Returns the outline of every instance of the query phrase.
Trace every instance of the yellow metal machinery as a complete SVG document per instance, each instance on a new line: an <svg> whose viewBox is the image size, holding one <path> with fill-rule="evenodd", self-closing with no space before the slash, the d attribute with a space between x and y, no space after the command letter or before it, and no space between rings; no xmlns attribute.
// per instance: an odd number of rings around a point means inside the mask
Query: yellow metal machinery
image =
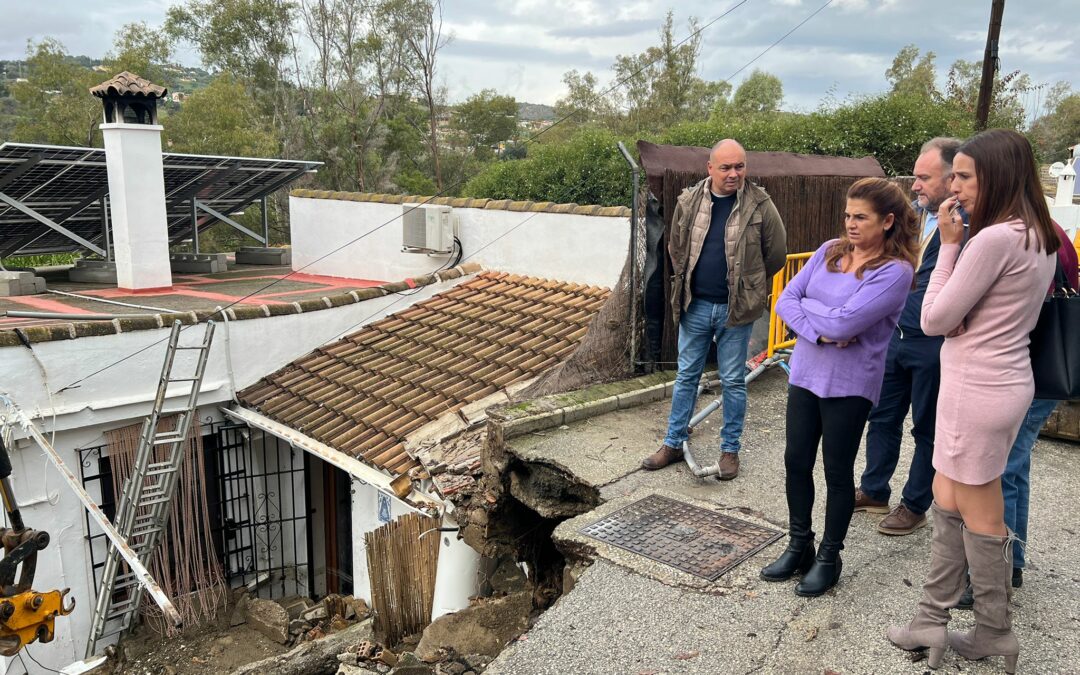
<svg viewBox="0 0 1080 675"><path fill-rule="evenodd" d="M49 642L54 639L54 617L68 615L74 610L74 599L70 599L70 605L64 602L69 589L38 592L32 589L38 553L49 545L50 538L47 532L29 529L25 527L14 496L10 480L12 469L6 445L0 435L0 494L11 528L0 528L0 537L4 550L4 556L0 561L0 654L13 657L25 646L35 641Z"/></svg>

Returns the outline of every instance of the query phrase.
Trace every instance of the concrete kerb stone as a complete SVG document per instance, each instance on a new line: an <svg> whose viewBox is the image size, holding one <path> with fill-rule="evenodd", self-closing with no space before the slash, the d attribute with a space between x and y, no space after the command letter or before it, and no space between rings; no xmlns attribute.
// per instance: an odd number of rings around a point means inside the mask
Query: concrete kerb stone
<svg viewBox="0 0 1080 675"><path fill-rule="evenodd" d="M608 413L619 409L619 398L617 395L581 404L573 405L562 409L564 414L563 419L564 424Z"/></svg>
<svg viewBox="0 0 1080 675"><path fill-rule="evenodd" d="M658 401L671 396L672 382L655 385L627 393L617 395L618 402L617 409L626 409Z"/></svg>
<svg viewBox="0 0 1080 675"><path fill-rule="evenodd" d="M489 410L489 420L501 427L504 440L526 434L552 428L589 418L658 401L670 396L674 372L661 372L645 376L595 386L571 392L542 397L528 401L496 406Z"/></svg>

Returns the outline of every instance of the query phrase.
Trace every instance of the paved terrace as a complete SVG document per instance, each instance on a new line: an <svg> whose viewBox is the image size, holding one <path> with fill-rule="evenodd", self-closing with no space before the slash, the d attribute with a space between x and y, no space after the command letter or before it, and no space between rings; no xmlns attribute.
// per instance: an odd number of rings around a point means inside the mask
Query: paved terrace
<svg viewBox="0 0 1080 675"><path fill-rule="evenodd" d="M173 274L173 288L146 292L125 291L112 285L69 282L64 272L46 274L48 290L87 297L81 298L49 292L37 295L0 297L0 312L15 310L79 315L100 314L126 315L168 312L208 311L235 303L239 306L286 305L381 285L383 281L332 277L299 273L291 274L289 266L238 265L230 261L226 272L211 274ZM59 320L18 318L0 315L0 329L70 323L72 319ZM141 308L108 303L99 300L113 301L145 307Z"/></svg>
<svg viewBox="0 0 1080 675"><path fill-rule="evenodd" d="M603 502L597 509L561 524L554 534L561 547L591 562L572 587L522 638L508 646L487 672L493 674L619 673L649 675L684 673L928 673L925 663L890 645L883 636L887 625L909 620L915 608L929 560L930 527L896 539L876 533L877 516L855 514L843 556L844 570L839 586L818 599L795 597L792 583L761 582L757 572L785 547L782 538L712 583L585 537L577 531L613 511L656 492L766 526L784 529L787 515L783 485L786 379L780 371L771 371L751 384L741 477L729 483L695 479L683 464L650 473L637 469L638 462L661 442L669 404L665 400L511 438L507 450L521 460L552 465L599 489ZM1024 587L1014 595L1014 621L1021 644L1020 673L1080 673L1080 559L1074 506L1080 502L1080 447L1042 438L1034 448L1030 539ZM939 673L1002 673L1001 658L971 663L950 651ZM693 434L703 464L715 462L719 412ZM818 462L815 524L820 533L826 489ZM971 612L955 612L952 628L967 629L973 621ZM910 436L905 442L900 467L907 467L912 451ZM894 503L902 486L902 470L893 482ZM855 471L862 472L864 458L861 454Z"/></svg>

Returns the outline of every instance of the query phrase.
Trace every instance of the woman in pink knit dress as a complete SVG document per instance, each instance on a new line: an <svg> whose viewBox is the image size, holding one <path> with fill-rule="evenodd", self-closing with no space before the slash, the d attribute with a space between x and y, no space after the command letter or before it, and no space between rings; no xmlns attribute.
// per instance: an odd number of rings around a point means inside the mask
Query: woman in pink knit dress
<svg viewBox="0 0 1080 675"><path fill-rule="evenodd" d="M889 628L888 638L897 646L908 650L930 648L929 665L937 668L947 645L969 660L1004 655L1006 673L1014 673L1020 647L1012 631L1009 604L1013 534L1005 527L1001 480L1007 456L1035 392L1029 356L1029 338L1055 270L1058 241L1039 182L1037 166L1028 141L1015 131L997 129L981 133L960 146L953 165L952 197L943 203L938 217L942 248L922 306L922 329L929 335L946 335L941 354L941 374L933 464L935 468L931 563L915 618L906 626ZM949 611L964 589L964 568L970 569L976 627L965 634L947 634ZM970 237L961 255L962 222L953 212L958 204L970 213Z"/></svg>

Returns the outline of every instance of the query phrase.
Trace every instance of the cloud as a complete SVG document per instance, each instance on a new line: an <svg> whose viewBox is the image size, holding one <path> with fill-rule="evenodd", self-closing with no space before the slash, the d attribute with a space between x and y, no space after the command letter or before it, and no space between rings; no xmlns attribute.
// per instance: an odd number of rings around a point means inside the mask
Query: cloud
<svg viewBox="0 0 1080 675"><path fill-rule="evenodd" d="M655 33L657 26L656 20L635 20L617 21L596 25L584 25L561 28L547 31L551 37L560 38L625 37L646 32Z"/></svg>
<svg viewBox="0 0 1080 675"><path fill-rule="evenodd" d="M456 39L445 50L444 55L465 59L475 59L485 61L498 60L515 61L526 63L542 63L550 65L579 65L584 64L588 67L605 67L609 62L597 58L585 51L576 49L553 49L539 45L535 45L477 40Z"/></svg>
<svg viewBox="0 0 1080 675"><path fill-rule="evenodd" d="M1002 41L1000 56L1018 57L1028 62L1045 64L1075 63L1078 44L1071 39L1052 39L1047 36L1055 35L1055 31L1048 26L1043 26L1035 34L1048 37L1036 37L1029 35L1024 35Z"/></svg>

